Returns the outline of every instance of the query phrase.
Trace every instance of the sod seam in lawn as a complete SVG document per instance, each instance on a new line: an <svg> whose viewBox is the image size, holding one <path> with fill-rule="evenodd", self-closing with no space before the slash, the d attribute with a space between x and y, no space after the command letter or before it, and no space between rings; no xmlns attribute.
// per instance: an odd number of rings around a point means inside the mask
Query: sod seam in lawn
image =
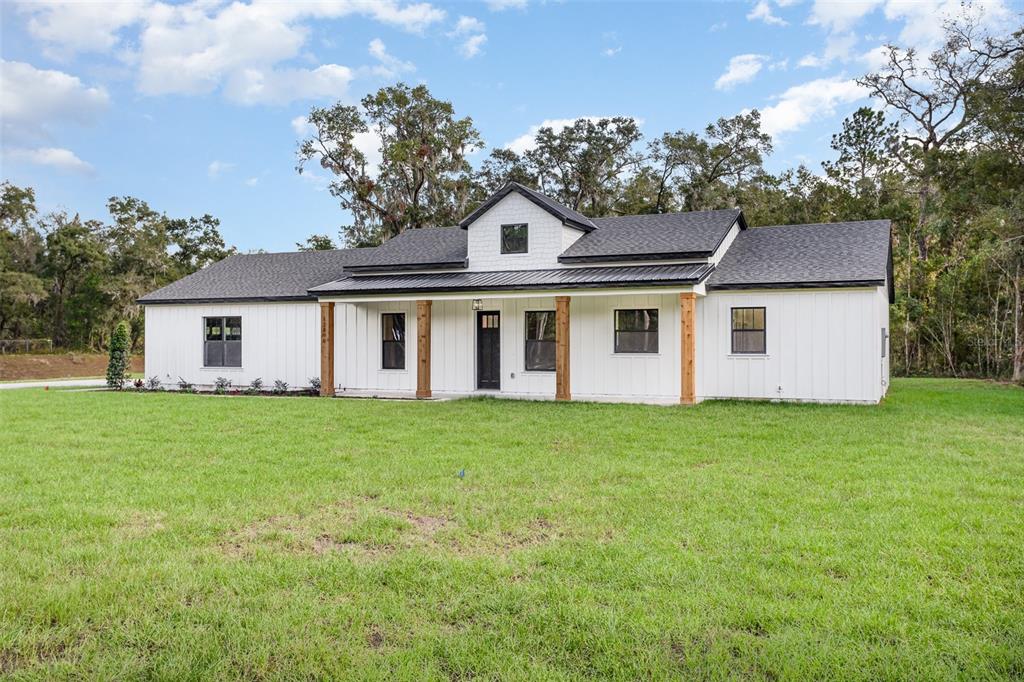
<svg viewBox="0 0 1024 682"><path fill-rule="evenodd" d="M717 402L691 408L488 400L401 402L22 390L0 392L0 674L20 678L456 678L834 678L853 679L1020 678L1024 665L1024 390L970 381L897 380L887 401L876 407Z"/></svg>

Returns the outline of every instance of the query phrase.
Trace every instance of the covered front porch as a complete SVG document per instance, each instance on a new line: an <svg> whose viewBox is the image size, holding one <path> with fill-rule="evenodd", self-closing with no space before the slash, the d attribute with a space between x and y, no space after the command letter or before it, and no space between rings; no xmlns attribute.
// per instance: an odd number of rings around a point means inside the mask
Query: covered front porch
<svg viewBox="0 0 1024 682"><path fill-rule="evenodd" d="M698 285L645 288L446 292L329 296L321 296L321 395L334 396L432 399L484 395L531 399L619 401L686 404L696 403L696 301L705 291Z"/></svg>

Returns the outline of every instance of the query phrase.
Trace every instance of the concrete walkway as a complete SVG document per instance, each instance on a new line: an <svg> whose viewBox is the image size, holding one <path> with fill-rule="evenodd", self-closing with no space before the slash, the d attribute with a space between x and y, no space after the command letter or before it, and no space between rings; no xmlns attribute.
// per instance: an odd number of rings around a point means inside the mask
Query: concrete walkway
<svg viewBox="0 0 1024 682"><path fill-rule="evenodd" d="M106 385L105 379L97 379L66 379L45 381L33 381L4 383L0 382L0 390L12 389L35 388L43 388L47 387L54 388L77 387L102 387Z"/></svg>

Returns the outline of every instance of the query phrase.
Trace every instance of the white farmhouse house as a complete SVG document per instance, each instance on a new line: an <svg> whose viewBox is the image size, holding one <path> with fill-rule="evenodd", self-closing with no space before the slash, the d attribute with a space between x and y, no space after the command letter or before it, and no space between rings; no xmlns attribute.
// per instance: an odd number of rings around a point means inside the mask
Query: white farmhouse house
<svg viewBox="0 0 1024 682"><path fill-rule="evenodd" d="M888 332L892 291L890 222L880 221L748 228L741 210L589 218L521 185L509 183L454 227L409 230L377 248L274 254L235 255L145 296L145 373L173 386L181 379L205 387L221 376L242 387L257 378L302 387L319 377L324 395L435 397L485 395L541 399L681 403L724 398L876 403L885 395L889 379Z"/></svg>

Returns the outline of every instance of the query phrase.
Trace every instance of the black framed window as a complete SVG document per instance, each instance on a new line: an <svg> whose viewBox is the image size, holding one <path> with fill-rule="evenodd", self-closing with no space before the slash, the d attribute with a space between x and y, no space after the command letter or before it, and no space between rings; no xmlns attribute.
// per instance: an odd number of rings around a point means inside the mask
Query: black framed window
<svg viewBox="0 0 1024 682"><path fill-rule="evenodd" d="M658 332L659 309L627 309L614 311L614 322L615 330L614 353L657 353L659 349Z"/></svg>
<svg viewBox="0 0 1024 682"><path fill-rule="evenodd" d="M241 367L242 317L233 316L229 317L204 317L204 367Z"/></svg>
<svg viewBox="0 0 1024 682"><path fill-rule="evenodd" d="M501 254L512 254L527 253L528 249L528 225L524 223L522 224L507 224L501 226Z"/></svg>
<svg viewBox="0 0 1024 682"><path fill-rule="evenodd" d="M766 354L765 316L765 307L733 307L731 311L731 353L736 354Z"/></svg>
<svg viewBox="0 0 1024 682"><path fill-rule="evenodd" d="M525 360L525 369L529 371L555 371L555 311L526 311Z"/></svg>
<svg viewBox="0 0 1024 682"><path fill-rule="evenodd" d="M382 313L382 369L405 369L405 313Z"/></svg>

